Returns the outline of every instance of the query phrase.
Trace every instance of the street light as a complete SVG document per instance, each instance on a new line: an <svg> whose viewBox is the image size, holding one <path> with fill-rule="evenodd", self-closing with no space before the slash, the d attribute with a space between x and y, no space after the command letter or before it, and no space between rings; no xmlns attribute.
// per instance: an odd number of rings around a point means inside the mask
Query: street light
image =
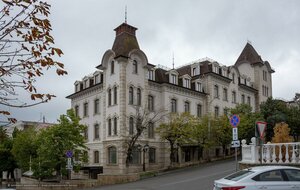
<svg viewBox="0 0 300 190"><path fill-rule="evenodd" d="M146 144L142 147L141 145L137 145L138 150L143 151L143 171L147 170L146 169L145 163L146 165L145 160L145 153L149 150L149 146L150 145Z"/></svg>

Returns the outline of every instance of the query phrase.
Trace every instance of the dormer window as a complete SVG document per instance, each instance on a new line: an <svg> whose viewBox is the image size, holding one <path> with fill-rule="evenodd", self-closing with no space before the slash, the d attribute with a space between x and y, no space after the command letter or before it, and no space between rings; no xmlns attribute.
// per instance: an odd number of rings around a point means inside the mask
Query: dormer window
<svg viewBox="0 0 300 190"><path fill-rule="evenodd" d="M84 81L84 87L87 88L88 88L88 79Z"/></svg>
<svg viewBox="0 0 300 190"><path fill-rule="evenodd" d="M148 79L150 80L154 80L154 71L152 70L148 70Z"/></svg>
<svg viewBox="0 0 300 190"><path fill-rule="evenodd" d="M217 65L214 65L213 68L213 72L215 73L219 73L219 69Z"/></svg>
<svg viewBox="0 0 300 190"><path fill-rule="evenodd" d="M193 76L197 75L196 72L196 68L193 68L192 71Z"/></svg>
<svg viewBox="0 0 300 190"><path fill-rule="evenodd" d="M80 83L76 83L78 84L75 84L75 92L79 92L80 90Z"/></svg>
<svg viewBox="0 0 300 190"><path fill-rule="evenodd" d="M133 73L136 74L138 73L138 65L136 60L134 60L133 63Z"/></svg>
<svg viewBox="0 0 300 190"><path fill-rule="evenodd" d="M96 74L98 75L95 75L95 84L101 83L100 82L100 74Z"/></svg>
<svg viewBox="0 0 300 190"><path fill-rule="evenodd" d="M177 76L175 74L171 74L171 83L173 84L177 84Z"/></svg>
<svg viewBox="0 0 300 190"><path fill-rule="evenodd" d="M190 80L186 78L184 78L183 81L183 86L186 88L190 88Z"/></svg>
<svg viewBox="0 0 300 190"><path fill-rule="evenodd" d="M197 91L201 92L202 90L202 83L198 82L196 82L196 91Z"/></svg>

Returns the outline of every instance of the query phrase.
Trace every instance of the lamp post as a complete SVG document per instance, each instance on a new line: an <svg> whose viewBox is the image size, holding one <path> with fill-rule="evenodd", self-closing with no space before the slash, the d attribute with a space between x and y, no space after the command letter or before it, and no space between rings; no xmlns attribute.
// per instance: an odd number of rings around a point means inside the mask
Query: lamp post
<svg viewBox="0 0 300 190"><path fill-rule="evenodd" d="M146 143L143 147L140 145L138 145L138 149L142 151L143 151L143 171L146 171L145 154L149 149L149 145L147 144Z"/></svg>

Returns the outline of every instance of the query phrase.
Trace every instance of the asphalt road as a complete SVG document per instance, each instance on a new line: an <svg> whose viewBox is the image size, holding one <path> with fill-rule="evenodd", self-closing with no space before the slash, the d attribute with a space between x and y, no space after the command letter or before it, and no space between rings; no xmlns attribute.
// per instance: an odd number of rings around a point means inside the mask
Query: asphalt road
<svg viewBox="0 0 300 190"><path fill-rule="evenodd" d="M226 160L222 161L213 162L194 167L187 168L169 172L164 173L161 175L155 177L142 180L135 182L124 184L104 186L95 188L88 190L211 190L213 187L213 181L217 179L221 178L235 171L235 160Z"/></svg>

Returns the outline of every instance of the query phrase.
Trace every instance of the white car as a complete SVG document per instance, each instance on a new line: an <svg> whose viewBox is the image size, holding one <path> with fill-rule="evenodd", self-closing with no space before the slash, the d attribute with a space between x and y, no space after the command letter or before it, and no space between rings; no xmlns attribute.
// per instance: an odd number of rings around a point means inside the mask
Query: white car
<svg viewBox="0 0 300 190"><path fill-rule="evenodd" d="M268 190L300 190L300 168L285 166L257 166L259 167L254 167L242 170L227 176L221 179L214 181L214 190L261 190L259 189Z"/></svg>

